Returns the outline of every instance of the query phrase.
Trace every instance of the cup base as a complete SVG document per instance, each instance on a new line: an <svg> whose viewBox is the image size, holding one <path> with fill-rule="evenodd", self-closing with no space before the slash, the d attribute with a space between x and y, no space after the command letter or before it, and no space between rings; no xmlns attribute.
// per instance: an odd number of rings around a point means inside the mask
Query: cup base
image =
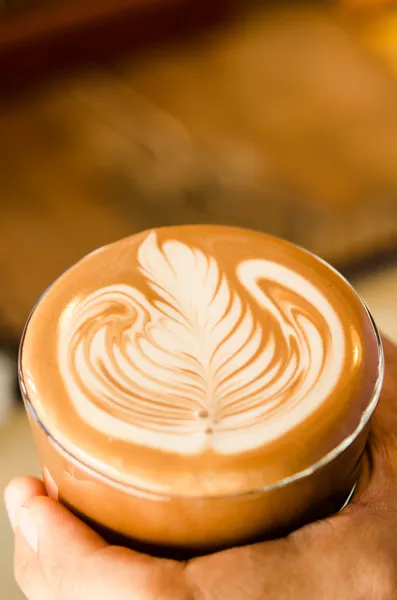
<svg viewBox="0 0 397 600"><path fill-rule="evenodd" d="M180 561L186 561L191 559L216 553L231 547L227 545L223 546L211 546L192 549L191 547L177 547L146 543L123 535L102 525L80 513L66 502L61 499L62 503L79 518L92 528L110 544L113 545L126 547L137 552L153 556L153 557ZM286 536L294 530L304 526L307 523L300 523L296 528L285 530L279 530L268 537L260 536L249 539L235 546L243 546L278 539ZM357 485L356 481L339 511L336 509L335 514L344 510L350 502L353 496ZM319 513L313 522L327 516Z"/></svg>

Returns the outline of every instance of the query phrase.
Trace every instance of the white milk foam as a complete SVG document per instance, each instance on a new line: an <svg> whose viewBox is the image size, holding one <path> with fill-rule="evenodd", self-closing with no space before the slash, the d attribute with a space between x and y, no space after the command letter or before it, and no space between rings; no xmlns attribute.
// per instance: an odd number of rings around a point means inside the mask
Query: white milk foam
<svg viewBox="0 0 397 600"><path fill-rule="evenodd" d="M60 321L58 341L58 361L64 384L78 414L91 427L112 438L180 454L198 454L208 449L220 454L229 455L253 450L283 435L310 416L329 396L340 377L346 352L343 328L340 319L324 295L308 280L285 266L266 260L243 260L236 267L236 284L232 285L214 257L176 240L165 241L159 248L156 232L150 232L138 250L138 269L157 298L150 303L143 292L129 285L109 285L67 306ZM264 288L269 286L280 291L277 302Z"/></svg>

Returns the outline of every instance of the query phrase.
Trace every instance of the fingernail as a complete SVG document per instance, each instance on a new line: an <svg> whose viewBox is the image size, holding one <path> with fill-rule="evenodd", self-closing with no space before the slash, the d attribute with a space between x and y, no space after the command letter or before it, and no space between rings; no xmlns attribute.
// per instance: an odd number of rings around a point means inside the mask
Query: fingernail
<svg viewBox="0 0 397 600"><path fill-rule="evenodd" d="M52 498L58 500L58 488L51 474L47 468L48 467L43 467L43 478L48 495Z"/></svg>
<svg viewBox="0 0 397 600"><path fill-rule="evenodd" d="M27 542L32 549L37 553L38 543L38 539L37 524L32 510L22 507L17 514L17 525L20 531Z"/></svg>
<svg viewBox="0 0 397 600"><path fill-rule="evenodd" d="M12 485L8 485L4 492L4 501L9 520L12 527L14 530L16 527L16 514L18 510L23 503L24 500L18 488Z"/></svg>

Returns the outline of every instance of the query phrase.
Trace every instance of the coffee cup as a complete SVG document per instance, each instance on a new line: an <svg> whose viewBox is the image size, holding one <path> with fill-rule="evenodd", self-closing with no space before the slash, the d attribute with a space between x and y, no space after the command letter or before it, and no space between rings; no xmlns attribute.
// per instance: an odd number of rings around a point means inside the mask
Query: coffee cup
<svg viewBox="0 0 397 600"><path fill-rule="evenodd" d="M373 414L383 383L383 355L379 333L364 302L337 271L309 252L284 241L256 232L231 227L195 225L159 228L137 234L94 251L65 272L43 295L29 318L21 344L19 373L22 393L43 468L47 491L110 540L157 555L186 557L286 534L301 525L339 511L349 498L357 480Z"/></svg>

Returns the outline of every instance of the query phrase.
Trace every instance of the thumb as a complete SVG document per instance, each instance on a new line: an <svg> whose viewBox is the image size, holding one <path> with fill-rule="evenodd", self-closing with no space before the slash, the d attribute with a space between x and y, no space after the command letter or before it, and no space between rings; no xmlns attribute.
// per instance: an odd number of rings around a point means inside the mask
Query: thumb
<svg viewBox="0 0 397 600"><path fill-rule="evenodd" d="M378 516L387 517L387 521L390 527L391 519L396 527L397 525L396 500L397 496L397 347L384 338L383 342L385 359L385 375L383 388L379 402L372 419L372 426L362 463L361 476L352 502L348 510L353 513L357 511L361 514L371 511Z"/></svg>
<svg viewBox="0 0 397 600"><path fill-rule="evenodd" d="M383 344L385 363L385 374L383 388L379 403L372 420L372 429L370 437L370 444L375 454L380 454L386 459L392 458L397 452L397 346L393 343L383 337ZM397 466L393 464L396 468L397 473Z"/></svg>
<svg viewBox="0 0 397 600"><path fill-rule="evenodd" d="M54 596L67 600L86 600L90 597L100 600L132 600L154 600L160 597L184 600L183 566L173 561L160 560L125 549L109 545L97 534L57 502L49 498L36 497L21 508L17 514L17 535L22 535L32 548L32 560L37 560L38 567Z"/></svg>

